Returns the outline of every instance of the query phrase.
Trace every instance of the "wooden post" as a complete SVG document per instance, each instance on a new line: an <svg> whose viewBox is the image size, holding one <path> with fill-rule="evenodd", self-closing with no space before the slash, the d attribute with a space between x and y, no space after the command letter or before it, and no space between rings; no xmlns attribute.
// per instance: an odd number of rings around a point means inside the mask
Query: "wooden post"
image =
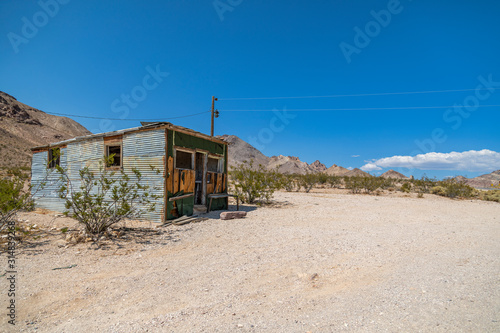
<svg viewBox="0 0 500 333"><path fill-rule="evenodd" d="M211 135L213 138L214 134L214 120L215 112L214 105L214 101L217 101L217 97L216 99L213 95L212 98L211 115Z"/></svg>

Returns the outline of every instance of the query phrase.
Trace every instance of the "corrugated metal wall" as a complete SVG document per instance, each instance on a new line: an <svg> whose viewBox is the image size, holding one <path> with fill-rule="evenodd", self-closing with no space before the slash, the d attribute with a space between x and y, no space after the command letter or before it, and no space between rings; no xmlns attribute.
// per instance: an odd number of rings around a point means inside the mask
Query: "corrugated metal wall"
<svg viewBox="0 0 500 333"><path fill-rule="evenodd" d="M164 187L165 181L164 176L165 168L164 164L165 148L165 129L133 133L124 135L123 142L123 168L126 174L131 175L131 180L135 179L132 169L135 168L141 172L143 184L150 187L150 193L161 196L156 202L155 211L146 213L143 217L143 219L155 222L162 222L164 210Z"/></svg>
<svg viewBox="0 0 500 333"><path fill-rule="evenodd" d="M36 207L43 208L54 211L63 212L65 209L63 200L59 198L58 191L62 184L59 174L56 169L47 169L48 159L48 154L47 150L42 152L34 153L32 161L32 193L35 200ZM66 168L67 164L66 161L67 151L66 147L61 149L60 166Z"/></svg>
<svg viewBox="0 0 500 333"><path fill-rule="evenodd" d="M143 214L141 220L149 220L153 222L163 222L164 204L164 182L165 130L161 130L147 131L124 134L123 139L122 163L124 172L130 176L131 182L136 179L132 169L138 169L142 176L142 185L148 185L151 193L161 196L156 201L155 211ZM68 144L67 148L61 149L61 167L66 168L74 189L78 189L80 185L79 174L80 169L87 166L98 175L99 167L104 155L104 143L103 138L97 138L86 141L81 141ZM58 197L57 191L60 187L59 175L55 171L47 177L46 187L35 195L36 206L39 207L61 212L65 210L63 200ZM35 186L46 179L47 172L47 152L34 153L32 165L32 181ZM117 171L114 178L119 179L122 175Z"/></svg>

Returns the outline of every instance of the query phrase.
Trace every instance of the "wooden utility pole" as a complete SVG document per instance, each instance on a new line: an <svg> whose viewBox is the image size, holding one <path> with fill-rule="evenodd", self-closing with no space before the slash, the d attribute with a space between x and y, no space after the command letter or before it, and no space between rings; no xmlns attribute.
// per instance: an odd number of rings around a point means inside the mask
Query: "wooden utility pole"
<svg viewBox="0 0 500 333"><path fill-rule="evenodd" d="M214 102L217 101L217 97L216 99L213 95L212 97L212 101L211 114L211 136L214 136L214 118L217 117L218 117L218 111L214 109Z"/></svg>

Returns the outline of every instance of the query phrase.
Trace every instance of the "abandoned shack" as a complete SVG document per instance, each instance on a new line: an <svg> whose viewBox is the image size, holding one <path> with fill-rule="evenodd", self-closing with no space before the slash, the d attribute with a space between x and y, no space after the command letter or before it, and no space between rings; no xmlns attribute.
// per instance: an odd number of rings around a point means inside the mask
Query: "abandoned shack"
<svg viewBox="0 0 500 333"><path fill-rule="evenodd" d="M33 155L32 164L32 184L35 189L43 182L45 184L41 190L33 193L36 207L61 212L65 210L64 200L58 197L58 193L61 183L60 177L54 168L57 164L66 170L69 178L74 184L79 183L79 170L87 165L94 173L99 172L99 164L105 156L114 156L112 165L105 166L112 170L121 170L129 175L133 175L133 169L139 170L142 175L142 181L160 197L156 202L155 211L144 213L141 219L156 222L162 222L183 215L192 215L194 211L200 212L228 208L227 188L228 144L222 140L182 127L166 122L159 123L142 123L143 126L134 128L79 137L43 146L32 148Z"/></svg>

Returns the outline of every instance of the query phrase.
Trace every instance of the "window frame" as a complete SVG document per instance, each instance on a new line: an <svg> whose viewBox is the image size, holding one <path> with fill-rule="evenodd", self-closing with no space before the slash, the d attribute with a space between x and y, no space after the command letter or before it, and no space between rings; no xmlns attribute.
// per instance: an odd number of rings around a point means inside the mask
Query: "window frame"
<svg viewBox="0 0 500 333"><path fill-rule="evenodd" d="M61 148L59 147L55 147L53 148L49 148L47 152L48 153L47 168L49 169L53 169L60 165L61 155ZM56 159L54 159L54 151L58 150L58 155Z"/></svg>
<svg viewBox="0 0 500 333"><path fill-rule="evenodd" d="M193 150L180 148L174 147L174 168L180 170L195 170L195 151ZM177 165L177 153L179 152L186 153L191 155L191 168L179 168Z"/></svg>
<svg viewBox="0 0 500 333"><path fill-rule="evenodd" d="M111 143L107 144L106 143L104 149L105 147L106 168L109 169L121 169L123 166L123 144ZM117 165L114 164L110 165L107 162L110 155L109 152L109 148L112 147L120 147L119 164Z"/></svg>
<svg viewBox="0 0 500 333"><path fill-rule="evenodd" d="M207 172L218 173L224 173L224 158L221 156L210 154L209 154L207 158ZM208 164L208 160L211 159L217 160L217 171L215 171L209 170Z"/></svg>

